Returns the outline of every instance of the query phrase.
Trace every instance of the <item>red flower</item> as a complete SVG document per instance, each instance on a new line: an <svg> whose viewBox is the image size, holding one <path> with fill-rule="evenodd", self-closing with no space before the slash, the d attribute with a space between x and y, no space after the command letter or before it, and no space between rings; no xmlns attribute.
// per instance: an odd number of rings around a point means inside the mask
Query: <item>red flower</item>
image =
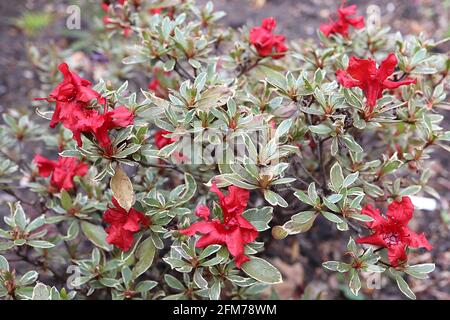
<svg viewBox="0 0 450 320"><path fill-rule="evenodd" d="M111 225L104 230L109 234L106 239L108 243L112 244L124 251L128 251L133 243L134 237L134 233L138 232L142 227L149 227L150 221L143 213L131 208L128 212L120 206L116 199L113 196L112 200L114 207L109 209L104 213L103 220Z"/></svg>
<svg viewBox="0 0 450 320"><path fill-rule="evenodd" d="M61 63L58 68L64 77L63 81L57 85L47 98L36 98L36 100L45 100L49 102L56 102L56 107L50 123L50 127L53 128L60 122L64 124L67 120L69 122L75 118L81 117L84 111L84 107L91 101L95 99L100 103L104 103L105 99L101 97L99 93L91 89L91 82L78 76L77 74L71 71L66 63Z"/></svg>
<svg viewBox="0 0 450 320"><path fill-rule="evenodd" d="M378 69L375 61L371 59L361 59L351 56L347 70L338 69L336 73L338 82L346 88L358 87L362 89L367 100L367 104L369 107L369 114L372 113L378 99L381 98L384 89L394 89L403 85L416 84L416 79L408 78L404 80L395 82L387 79L394 71L397 64L397 59L394 53L390 53L385 60L383 60Z"/></svg>
<svg viewBox="0 0 450 320"><path fill-rule="evenodd" d="M249 38L251 44L254 45L259 55L262 57L272 56L275 60L283 57L288 49L284 42L286 38L282 35L277 34L273 34L272 32L276 26L276 22L274 18L270 17L263 20L261 26L252 28L250 31Z"/></svg>
<svg viewBox="0 0 450 320"><path fill-rule="evenodd" d="M367 223L368 227L372 229L373 234L369 236L357 239L357 243L362 243L375 245L387 248L389 261L393 266L397 266L407 260L406 251L407 246L414 248L425 248L430 251L432 247L423 234L418 234L409 229L407 225L413 215L414 207L409 197L403 197L401 201L394 201L388 206L388 210L385 218L381 215L379 210L369 205L363 208L362 213L375 219Z"/></svg>
<svg viewBox="0 0 450 320"><path fill-rule="evenodd" d="M249 198L249 191L235 186L230 186L228 195L224 196L214 183L210 190L219 196L219 201L223 216L223 221L216 219L210 219L210 212L209 208L203 205L197 207L196 211L196 215L203 220L195 223L186 229L179 231L185 235L192 236L198 233L202 234L196 245L197 247L202 248L206 247L212 244L226 245L229 251L234 258L235 263L238 268L250 259L244 253L244 249L245 245L255 240L259 233L251 223L241 216L245 209Z"/></svg>
<svg viewBox="0 0 450 320"><path fill-rule="evenodd" d="M98 110L87 108L90 101L96 99L100 104L105 104L106 100L97 92L90 88L91 84L89 81L81 78L76 74L70 71L66 63L62 63L59 67L64 76L64 80L52 91L48 98L43 99L52 102L56 102L56 108L49 126L54 128L60 121L64 127L72 131L74 139L80 147L82 146L81 133L89 134L93 134L102 148L107 152L111 152L111 144L109 136L109 131L114 128L127 126L133 124L134 118L134 114L124 106L118 107L111 111L106 111L107 107L105 105L105 112L101 115Z"/></svg>
<svg viewBox="0 0 450 320"><path fill-rule="evenodd" d="M45 177L49 177L51 174L51 178L50 182L52 187L56 189L57 192L59 192L63 189L68 191L74 187L73 178L76 176L83 176L87 173L88 169L88 165L80 161L74 157L59 157L57 161L51 160L37 154L34 159L34 161L37 165L40 176Z"/></svg>
<svg viewBox="0 0 450 320"><path fill-rule="evenodd" d="M158 149L162 149L165 146L174 142L176 141L171 138L165 137L165 135L173 133L166 130L160 130L156 132L154 136L155 144Z"/></svg>
<svg viewBox="0 0 450 320"><path fill-rule="evenodd" d="M355 15L357 10L357 6L353 5L346 7L344 7L345 0L341 6L338 10L338 20L333 22L330 18L331 23L327 24L321 24L320 29L324 35L328 37L331 34L335 34L339 33L345 37L348 37L348 31L350 25L357 29L360 29L364 27L364 16L359 16L351 18L349 16Z"/></svg>

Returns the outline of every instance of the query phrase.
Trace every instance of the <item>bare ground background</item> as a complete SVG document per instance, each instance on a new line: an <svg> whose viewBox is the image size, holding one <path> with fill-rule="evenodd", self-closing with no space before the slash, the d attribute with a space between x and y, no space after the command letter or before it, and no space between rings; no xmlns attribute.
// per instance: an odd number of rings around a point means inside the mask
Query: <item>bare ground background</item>
<svg viewBox="0 0 450 320"><path fill-rule="evenodd" d="M27 59L25 47L27 42L33 42L45 47L50 41L57 42L62 49L72 41L64 35L64 29L67 4L81 1L73 1L14 0L15 1L0 1L0 107L2 113L10 109L32 112L31 103L33 97L31 92L39 83ZM349 298L344 284L347 280L323 270L320 262L341 258L336 254L343 251L347 240L329 224L319 221L308 233L280 241L270 241L266 253L283 273L286 282L275 287L275 291L279 297L284 299L313 298L319 293L322 298L335 299ZM410 282L419 299L450 299L450 220L448 200L450 193L450 174L448 170L448 154L438 149L434 155L436 160L431 165L435 173L434 186L442 197L437 211L417 211L412 226L428 235L434 247L434 251L411 256L411 263L436 262L436 270L428 280ZM225 23L233 27L238 27L246 23L258 24L261 19L267 16L274 16L279 23L278 30L287 35L289 39L315 37L315 31L318 27L336 7L340 1L321 0L213 0L216 7L227 12ZM416 33L424 32L429 36L440 39L450 35L449 20L450 0L374 0L370 1L352 0L351 4L358 4L362 14L371 3L380 7L382 22L403 33ZM50 13L52 23L31 34L19 24L26 11ZM359 298L376 299L404 299L395 286L389 283L382 283L383 290L373 290L365 289ZM449 129L450 118L448 112L444 127ZM88 23L84 22L81 32L91 32L87 28ZM6 214L2 204L0 215ZM84 16L82 11L82 19L88 19L89 15Z"/></svg>

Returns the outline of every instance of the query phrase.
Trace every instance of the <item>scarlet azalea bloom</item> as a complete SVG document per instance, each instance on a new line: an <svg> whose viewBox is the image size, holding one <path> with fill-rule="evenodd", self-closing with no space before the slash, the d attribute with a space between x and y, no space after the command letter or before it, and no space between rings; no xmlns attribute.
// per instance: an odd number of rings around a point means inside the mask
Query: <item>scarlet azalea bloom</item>
<svg viewBox="0 0 450 320"><path fill-rule="evenodd" d="M258 232L250 222L241 216L247 206L249 195L249 191L235 186L230 186L228 195L224 196L222 192L217 187L214 183L210 190L219 196L219 202L223 215L223 221L216 219L210 219L210 212L209 208L203 205L197 207L196 211L196 215L203 220L195 223L186 229L179 231L185 235L192 236L198 233L202 234L195 247L203 248L213 244L226 245L230 253L234 258L235 263L238 268L250 259L244 253L244 249L245 245L254 241L258 237Z"/></svg>
<svg viewBox="0 0 450 320"><path fill-rule="evenodd" d="M131 208L128 212L120 206L116 199L113 196L112 200L114 207L109 209L104 213L103 220L111 225L105 229L108 235L106 239L108 243L116 246L125 252L129 250L132 245L134 238L134 233L138 232L143 227L148 227L151 221L143 213Z"/></svg>
<svg viewBox="0 0 450 320"><path fill-rule="evenodd" d="M48 159L38 154L34 157L34 161L37 165L40 177L47 177L51 176L51 190L55 190L56 192L60 192L62 190L70 190L74 187L73 178L76 176L84 176L87 172L89 168L88 165L80 161L74 157L59 157L57 161Z"/></svg>
<svg viewBox="0 0 450 320"><path fill-rule="evenodd" d="M250 43L255 47L259 55L262 57L272 56L273 59L279 59L284 57L285 53L288 49L284 42L286 40L285 36L277 34L272 33L276 26L276 20L271 17L263 19L261 26L252 28L250 31L249 38Z"/></svg>
<svg viewBox="0 0 450 320"><path fill-rule="evenodd" d="M349 16L355 15L357 10L357 5L352 5L344 8L345 1L343 1L341 7L337 10L338 16L338 21L332 21L328 24L321 24L320 29L324 35L328 37L329 35L334 34L340 34L344 36L344 37L348 37L348 33L350 25L357 29L360 29L364 27L364 16L359 16L351 18Z"/></svg>
<svg viewBox="0 0 450 320"><path fill-rule="evenodd" d="M369 114L373 112L373 110L376 105L377 99L381 98L384 89L394 89L403 85L416 84L416 79L409 78L399 81L388 80L388 77L392 75L397 64L397 59L394 53L390 53L380 64L378 69L375 61L371 59L360 59L352 56L350 59L348 68L345 70L339 69L336 73L337 79L340 84L347 88L358 87L362 89L367 100L367 104L369 107Z"/></svg>
<svg viewBox="0 0 450 320"><path fill-rule="evenodd" d="M162 149L165 146L174 142L176 141L171 138L165 137L165 135L173 133L166 130L160 130L156 132L154 136L155 144L158 149Z"/></svg>
<svg viewBox="0 0 450 320"><path fill-rule="evenodd" d="M367 222L367 226L374 231L372 235L357 239L356 243L364 243L383 247L388 249L388 257L390 262L393 266L397 266L407 260L406 247L432 249L432 247L425 237L423 233L419 235L408 228L407 224L412 218L414 207L409 197L403 197L401 201L394 201L389 205L385 218L381 215L379 210L374 208L370 205L363 208L362 213L373 218L373 221Z"/></svg>
<svg viewBox="0 0 450 320"><path fill-rule="evenodd" d="M91 89L91 82L82 78L78 75L70 70L67 63L61 63L58 67L59 71L63 74L64 78L62 82L56 86L47 98L37 98L34 100L45 100L49 102L56 102L56 107L50 123L50 127L53 128L60 122L70 122L74 118L81 117L85 106L91 101L95 99L100 103L104 103L105 99L97 92Z"/></svg>

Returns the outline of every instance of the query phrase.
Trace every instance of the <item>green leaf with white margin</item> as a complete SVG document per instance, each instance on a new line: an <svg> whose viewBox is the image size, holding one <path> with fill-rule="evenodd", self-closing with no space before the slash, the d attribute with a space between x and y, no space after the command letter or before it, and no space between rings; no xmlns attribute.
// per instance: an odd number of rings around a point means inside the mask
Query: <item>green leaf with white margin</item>
<svg viewBox="0 0 450 320"><path fill-rule="evenodd" d="M221 288L220 281L215 281L209 290L209 296L210 300L219 300L220 296Z"/></svg>
<svg viewBox="0 0 450 320"><path fill-rule="evenodd" d="M318 124L320 125L313 126L309 126L309 130L314 133L322 135L326 135L330 134L333 130L329 127L324 124Z"/></svg>
<svg viewBox="0 0 450 320"><path fill-rule="evenodd" d="M408 196L416 194L422 189L422 186L418 185L411 185L401 191L399 195L402 196Z"/></svg>
<svg viewBox="0 0 450 320"><path fill-rule="evenodd" d="M306 223L315 217L316 213L315 211L302 211L304 212L300 212L292 216L291 219L292 220L299 223Z"/></svg>
<svg viewBox="0 0 450 320"><path fill-rule="evenodd" d="M193 280L194 282L199 288L204 289L208 288L208 283L204 278L202 274L202 269L200 268L201 269L196 268L194 273Z"/></svg>
<svg viewBox="0 0 450 320"><path fill-rule="evenodd" d="M294 192L294 196L295 196L301 201L304 203L308 204L312 206L315 206L315 204L313 200L301 190L296 190L298 191Z"/></svg>
<svg viewBox="0 0 450 320"><path fill-rule="evenodd" d="M27 226L24 231L31 232L40 227L44 225L45 223L45 215L41 215L35 219L29 224Z"/></svg>
<svg viewBox="0 0 450 320"><path fill-rule="evenodd" d="M345 188L353 184L357 179L359 175L359 172L355 172L355 173L350 174L344 179L343 186Z"/></svg>
<svg viewBox="0 0 450 320"><path fill-rule="evenodd" d="M4 256L0 255L0 272L3 271L9 271L9 264L7 260Z"/></svg>
<svg viewBox="0 0 450 320"><path fill-rule="evenodd" d="M358 296L358 293L361 288L361 282L358 274L353 268L350 273L351 274L350 277L349 287L352 293L356 296Z"/></svg>
<svg viewBox="0 0 450 320"><path fill-rule="evenodd" d="M346 135L341 138L343 139L345 146L346 144L347 148L354 152L359 153L357 152L362 152L364 151L360 145L354 140L353 136L350 135Z"/></svg>
<svg viewBox="0 0 450 320"><path fill-rule="evenodd" d="M402 277L400 274L396 274L395 276L397 284L402 293L410 299L415 300L416 298L415 294L414 293L410 288L408 284Z"/></svg>
<svg viewBox="0 0 450 320"><path fill-rule="evenodd" d="M82 221L81 224L81 228L83 232L86 236L94 245L107 251L111 251L112 250L112 246L106 242L106 239L107 235L103 227L96 225L86 221Z"/></svg>
<svg viewBox="0 0 450 320"><path fill-rule="evenodd" d="M185 289L184 285L177 279L173 276L169 274L165 274L164 277L164 279L168 286L176 290L180 291L184 291Z"/></svg>
<svg viewBox="0 0 450 320"><path fill-rule="evenodd" d="M278 127L277 128L275 134L278 137L280 137L287 133L292 125L292 119L287 119L283 121L282 121Z"/></svg>
<svg viewBox="0 0 450 320"><path fill-rule="evenodd" d="M265 191L264 189L264 196L267 201L272 205L278 205L282 207L287 207L288 205L288 204L281 196L274 192L270 190L266 189Z"/></svg>
<svg viewBox="0 0 450 320"><path fill-rule="evenodd" d="M242 265L241 268L245 273L254 279L260 282L268 284L276 284L282 282L282 278L281 274L273 265L266 261L260 258L254 257L250 257L250 261L247 262Z"/></svg>
<svg viewBox="0 0 450 320"><path fill-rule="evenodd" d="M54 247L55 245L52 243L47 241L41 240L28 240L27 243L29 245L36 248L45 248L45 249Z"/></svg>
<svg viewBox="0 0 450 320"><path fill-rule="evenodd" d="M342 186L344 181L344 177L342 171L342 169L339 163L337 161L332 167L330 170L330 175L331 183L335 191L339 191L340 190Z"/></svg>
<svg viewBox="0 0 450 320"><path fill-rule="evenodd" d="M60 196L61 198L61 205L64 210L68 211L72 206L72 201L71 197L67 191L63 189L61 192Z"/></svg>
<svg viewBox="0 0 450 320"><path fill-rule="evenodd" d="M183 193L177 201L178 206L179 205L188 201L195 195L197 189L197 185L195 180L193 176L189 173L185 173L185 189Z"/></svg>
<svg viewBox="0 0 450 320"><path fill-rule="evenodd" d="M321 211L321 214L327 219L332 222L337 223L341 223L344 221L341 218L334 214L330 212L326 211Z"/></svg>
<svg viewBox="0 0 450 320"><path fill-rule="evenodd" d="M322 262L322 266L327 269L329 270L338 272L343 273L347 272L351 269L351 265L349 265L349 264L337 261L328 261L323 263Z"/></svg>
<svg viewBox="0 0 450 320"><path fill-rule="evenodd" d="M258 231L262 231L266 230L270 228L268 224L271 220L272 219L273 207L265 206L267 207L259 208L255 208L247 210L241 215L248 220Z"/></svg>
<svg viewBox="0 0 450 320"><path fill-rule="evenodd" d="M32 296L32 300L49 300L50 298L50 292L48 288L45 284L41 283L37 283L33 290Z"/></svg>
<svg viewBox="0 0 450 320"><path fill-rule="evenodd" d="M148 270L152 264L154 259L156 249L154 245L151 237L149 237L140 244L136 251L136 257L138 260L132 271L133 279L135 279Z"/></svg>
<svg viewBox="0 0 450 320"><path fill-rule="evenodd" d="M31 270L24 274L19 280L19 285L24 286L25 286L29 285L33 283L37 280L39 276L38 272Z"/></svg>
<svg viewBox="0 0 450 320"><path fill-rule="evenodd" d="M27 224L27 221L25 213L19 201L16 203L15 204L15 208L14 213L13 215L15 224L21 229L19 230L24 230Z"/></svg>
<svg viewBox="0 0 450 320"><path fill-rule="evenodd" d="M155 287L158 283L156 281L146 280L141 282L137 285L135 290L138 292L143 293L148 291Z"/></svg>
<svg viewBox="0 0 450 320"><path fill-rule="evenodd" d="M434 272L435 268L435 264L431 263L424 263L426 264L421 264L410 266L409 266L403 271L408 274L416 278L421 279L425 279L429 278L428 273Z"/></svg>

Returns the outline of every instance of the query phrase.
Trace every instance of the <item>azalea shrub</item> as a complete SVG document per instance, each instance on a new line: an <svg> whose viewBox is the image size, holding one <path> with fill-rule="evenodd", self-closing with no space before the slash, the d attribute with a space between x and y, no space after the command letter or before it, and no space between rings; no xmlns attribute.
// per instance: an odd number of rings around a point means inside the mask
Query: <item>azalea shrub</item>
<svg viewBox="0 0 450 320"><path fill-rule="evenodd" d="M1 128L0 186L11 201L0 232L0 298L15 299L252 299L270 296L270 286L284 281L281 273L270 261L277 252L267 252L267 243L293 237L302 245L302 233L313 232L318 224L335 228L348 245L335 255L341 261L322 261L327 275L342 273L352 294L356 296L371 274L396 283L403 294L414 300L415 295L408 285L408 277L425 279L435 268L433 263L410 264L409 256L433 249L432 236L408 225L417 212L412 196L421 193L440 198L429 183L434 175L428 164L437 148L449 149L450 134L440 126L450 63L447 55L438 53L444 40L427 39L423 35L405 36L384 25L369 24L355 5L342 3L317 32L316 41L288 39L271 16L254 25L232 30L220 22L225 13L214 10L212 2L198 7L193 0L171 1L104 0L98 5L103 19L92 19L98 31L89 35L91 64L98 66L94 75L88 73L85 62L77 63L70 59L71 50L29 49L30 59L42 84L36 91L32 109L26 114L4 113Z"/></svg>

